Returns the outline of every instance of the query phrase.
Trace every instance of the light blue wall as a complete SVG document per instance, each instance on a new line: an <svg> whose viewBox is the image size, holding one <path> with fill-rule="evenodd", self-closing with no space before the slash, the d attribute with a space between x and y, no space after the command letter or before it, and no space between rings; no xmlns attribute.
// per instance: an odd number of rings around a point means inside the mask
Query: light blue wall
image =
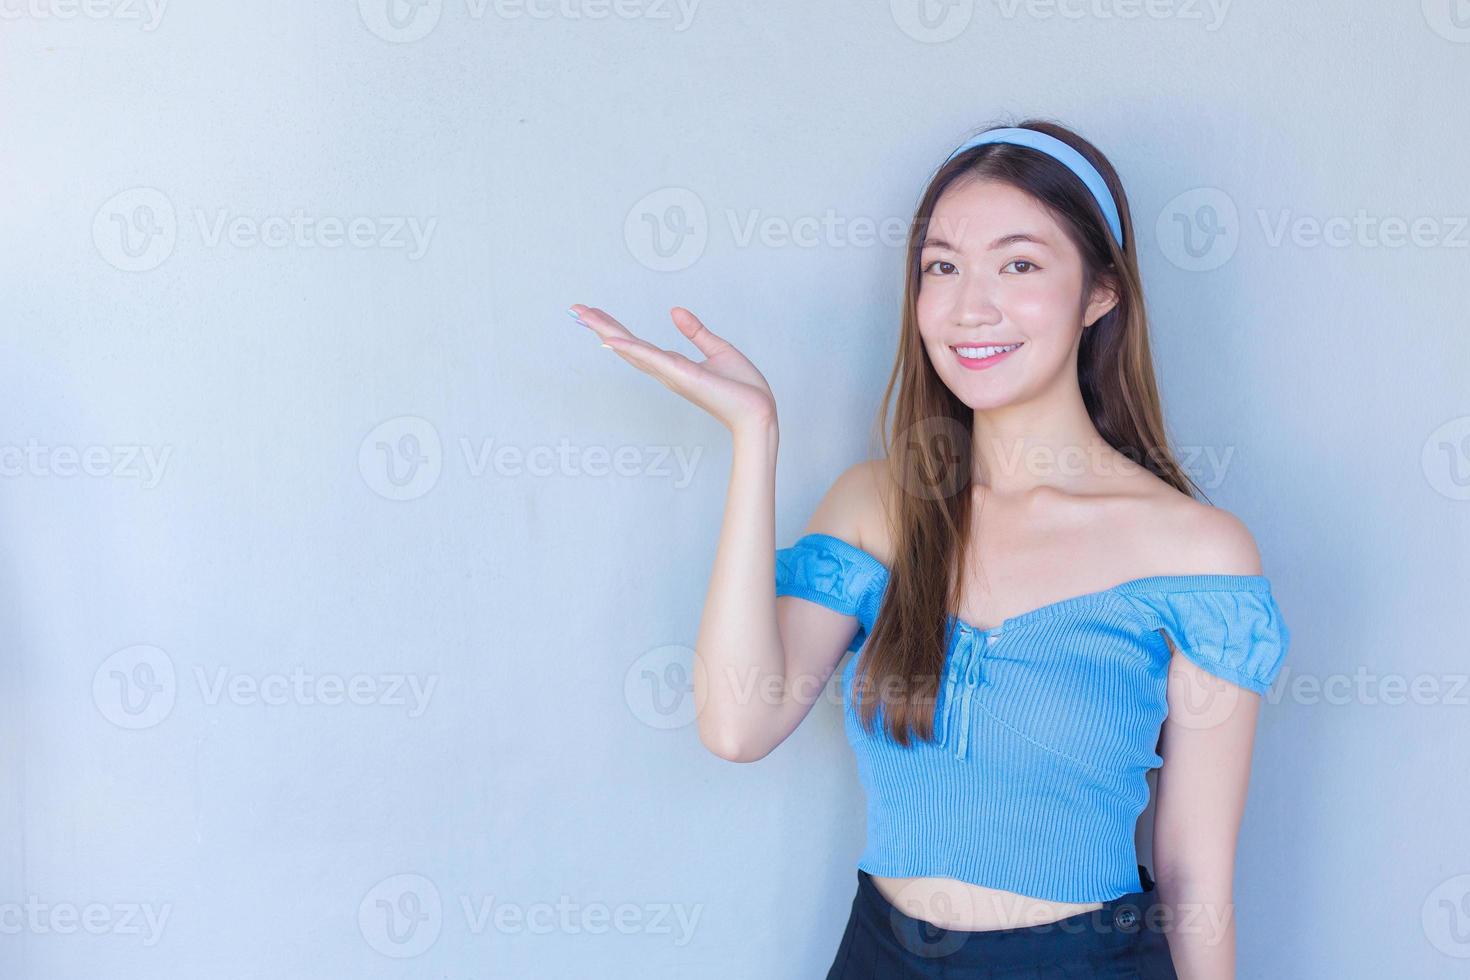
<svg viewBox="0 0 1470 980"><path fill-rule="evenodd" d="M684 670L699 620L728 477L729 436L719 424L606 351L562 312L573 301L605 307L654 342L684 350L666 310L685 304L750 355L776 389L782 422L778 539L789 544L836 473L868 453L868 429L894 352L900 251L861 232L906 223L925 179L953 145L984 122L1041 113L1074 125L1114 159L1132 199L1168 421L1177 444L1214 451L1189 467L1256 535L1295 644L1261 723L1237 880L1243 977L1459 977L1470 957L1465 599L1470 544L1470 343L1466 317L1470 37L1451 0L1420 3L958 2L918 18L915 2L532 5L430 0L390 21L381 0L265 3L6 0L0 38L5 193L0 341L0 592L5 700L0 718L0 973L9 978L808 978L826 971L848 912L863 831L862 799L832 700L759 765L727 764L698 744ZM1343 698L1313 695L1297 681L1351 683ZM1345 221L1342 244L1321 244L1311 227Z"/></svg>

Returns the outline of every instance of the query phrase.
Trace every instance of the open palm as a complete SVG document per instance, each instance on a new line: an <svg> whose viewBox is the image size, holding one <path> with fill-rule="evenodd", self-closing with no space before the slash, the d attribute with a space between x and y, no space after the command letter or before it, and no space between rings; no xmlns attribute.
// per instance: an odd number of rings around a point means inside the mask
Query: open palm
<svg viewBox="0 0 1470 980"><path fill-rule="evenodd" d="M603 310L576 303L568 309L580 322L595 332L608 346L633 365L658 379L661 383L716 417L731 431L772 423L776 417L775 399L762 373L741 353L727 341L711 332L693 313L682 307L673 307L670 315L677 328L706 358L697 362L675 351L664 350L637 337Z"/></svg>

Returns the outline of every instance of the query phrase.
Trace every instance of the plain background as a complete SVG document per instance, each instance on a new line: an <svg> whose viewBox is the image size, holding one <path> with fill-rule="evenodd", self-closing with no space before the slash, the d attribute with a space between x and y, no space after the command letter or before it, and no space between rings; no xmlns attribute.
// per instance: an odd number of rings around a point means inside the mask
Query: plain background
<svg viewBox="0 0 1470 980"><path fill-rule="evenodd" d="M685 304L745 351L771 380L782 416L777 543L793 542L832 478L870 453L869 429L895 349L902 249L862 230L907 223L924 182L952 147L978 127L1039 114L1074 126L1112 158L1130 195L1169 430L1196 480L1252 529L1295 641L1261 720L1237 877L1241 977L1461 977L1470 961L1465 608L1470 531L1470 347L1466 327L1470 24L1462 3L974 3L780 3L488 5L471 0L198 3L14 0L3 6L3 326L0 330L0 632L4 661L0 811L0 974L20 978L810 978L826 971L849 909L864 829L861 793L832 699L759 765L725 763L698 743L686 675L723 508L730 438L718 423L619 359L563 313L575 301L607 308L647 339L691 353L666 316Z"/></svg>

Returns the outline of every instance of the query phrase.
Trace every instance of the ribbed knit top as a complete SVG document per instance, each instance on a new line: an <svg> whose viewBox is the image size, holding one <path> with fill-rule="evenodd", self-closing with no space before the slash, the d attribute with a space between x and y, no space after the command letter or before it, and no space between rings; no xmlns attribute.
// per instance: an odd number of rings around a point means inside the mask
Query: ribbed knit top
<svg viewBox="0 0 1470 980"><path fill-rule="evenodd" d="M871 554L831 534L810 533L776 552L776 594L803 598L857 618L857 629L848 650L856 652L841 673L846 731L867 798L867 841L857 865L871 874L890 877L946 877L1059 903L1106 901L1140 889L1133 830L1149 796L1145 772L1164 763L1155 750L1168 706L1166 690L1170 653L1161 628L1183 655L1213 675L1250 692L1265 693L1286 655L1291 636L1263 575L1226 574L1163 575L1138 578L1092 593L1070 597L1012 617L986 630L951 616L948 648L935 708L935 742L913 739L906 749L886 735L881 707L873 734L862 728L852 690L856 667L886 591L889 569Z"/></svg>

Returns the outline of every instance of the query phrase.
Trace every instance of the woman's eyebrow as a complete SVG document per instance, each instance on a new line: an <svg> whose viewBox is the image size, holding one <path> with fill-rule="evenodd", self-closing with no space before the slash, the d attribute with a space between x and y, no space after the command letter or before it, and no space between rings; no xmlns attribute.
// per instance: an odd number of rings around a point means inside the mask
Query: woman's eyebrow
<svg viewBox="0 0 1470 980"><path fill-rule="evenodd" d="M1027 232L1014 232L1000 237L990 243L987 250L992 251L1022 242L1027 242L1050 248L1049 243L1042 237ZM958 252L960 250L946 240L935 237L927 237L922 243L921 248L936 247Z"/></svg>

